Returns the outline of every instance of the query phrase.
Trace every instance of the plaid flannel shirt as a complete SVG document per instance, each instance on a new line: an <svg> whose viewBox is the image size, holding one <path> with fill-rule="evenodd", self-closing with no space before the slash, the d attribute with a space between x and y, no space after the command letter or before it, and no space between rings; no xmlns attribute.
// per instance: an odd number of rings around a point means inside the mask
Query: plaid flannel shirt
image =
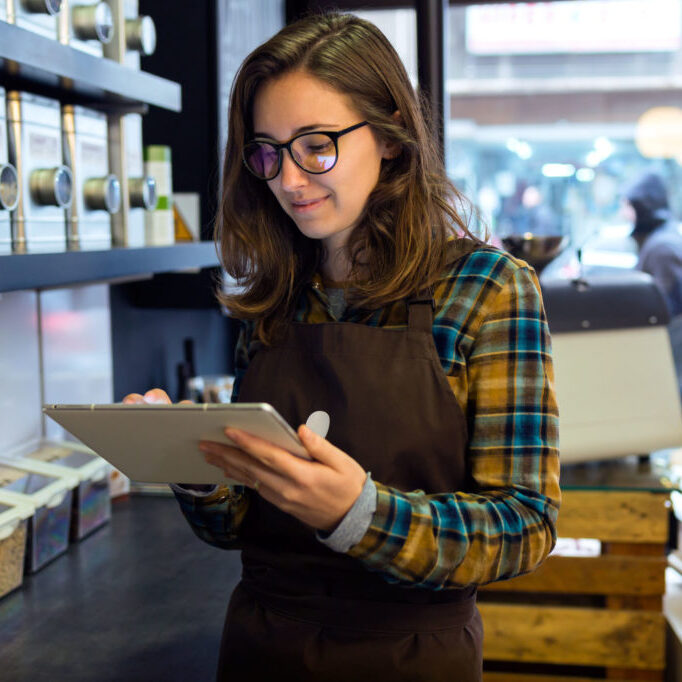
<svg viewBox="0 0 682 682"><path fill-rule="evenodd" d="M376 481L377 507L366 535L347 551L370 570L381 573L387 581L431 589L456 588L508 578L531 571L548 555L556 541L555 525L560 502L558 443L558 412L555 397L549 333L535 271L525 263L491 246L482 246L454 262L434 289L435 306L433 336L443 370L467 420L469 438L467 453L475 490L433 495L395 489ZM238 543L240 523L248 511L249 489L220 487L209 496L196 498L176 492L181 508L198 536L216 546L233 547ZM315 277L300 299L295 320L312 324L334 320L320 275ZM405 301L399 301L360 319L358 311L347 310L342 320L390 328L405 328L407 324ZM244 323L237 346L235 396L247 367L252 325Z"/></svg>

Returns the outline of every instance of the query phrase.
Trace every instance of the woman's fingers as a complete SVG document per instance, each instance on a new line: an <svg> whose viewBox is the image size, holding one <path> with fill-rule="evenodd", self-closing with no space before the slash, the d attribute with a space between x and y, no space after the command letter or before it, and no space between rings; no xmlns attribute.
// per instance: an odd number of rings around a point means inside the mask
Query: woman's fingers
<svg viewBox="0 0 682 682"><path fill-rule="evenodd" d="M246 456L255 459L266 467L288 477L294 477L299 472L303 460L293 455L287 451L265 440L243 431L227 428L224 433L239 448L235 452L235 457L243 457L246 452Z"/></svg>
<svg viewBox="0 0 682 682"><path fill-rule="evenodd" d="M200 449L204 454L207 462L221 469L228 477L238 481L243 484L260 492L261 487L273 490L282 486L284 478L277 472L264 465L257 459L245 451L220 443L209 441L200 441Z"/></svg>
<svg viewBox="0 0 682 682"><path fill-rule="evenodd" d="M127 395L123 398L122 403L127 404L141 404L145 402L144 398L141 394L137 393L132 393Z"/></svg>
<svg viewBox="0 0 682 682"><path fill-rule="evenodd" d="M248 482L265 474L275 471L282 472L274 467L269 465L249 450L211 441L200 441L200 449L212 459L215 464L228 471L244 474ZM277 446L270 445L271 449Z"/></svg>
<svg viewBox="0 0 682 682"><path fill-rule="evenodd" d="M143 395L138 393L132 393L128 394L123 398L122 403L127 404L147 404L172 403L167 393L163 389L155 388L148 391ZM192 402L190 401L181 401L184 402Z"/></svg>
<svg viewBox="0 0 682 682"><path fill-rule="evenodd" d="M227 477L234 479L255 490L266 500L310 526L327 531L334 529L360 494L366 479L366 473L360 464L348 455L302 425L299 429L301 441L311 456L310 460L295 456L274 444L242 431L228 428L224 432L234 445L203 440L199 446L206 454L207 461L221 469Z"/></svg>
<svg viewBox="0 0 682 682"><path fill-rule="evenodd" d="M164 403L169 404L172 402L170 398L166 392L162 389L158 388L155 388L148 391L144 394L144 398L145 402L153 404Z"/></svg>
<svg viewBox="0 0 682 682"><path fill-rule="evenodd" d="M314 460L338 470L350 461L354 461L347 454L316 433L306 425L301 425L298 429L298 435L303 445Z"/></svg>
<svg viewBox="0 0 682 682"><path fill-rule="evenodd" d="M229 465L224 457L218 454L215 454L202 447L201 449L204 453L204 458L207 463L220 469L224 472L225 476L230 478L244 485L249 485L248 477L244 471L239 470L232 465Z"/></svg>
<svg viewBox="0 0 682 682"><path fill-rule="evenodd" d="M265 440L243 431L229 428L225 429L225 434L237 447L226 447L222 454L225 458L226 463L247 472L253 471L254 462L260 463L259 472L272 471L282 479L296 480L301 483L309 482L313 466L324 465L334 471L341 471L350 464L356 464L348 455L305 426L300 426L299 435L304 446L309 453L312 461L307 461Z"/></svg>

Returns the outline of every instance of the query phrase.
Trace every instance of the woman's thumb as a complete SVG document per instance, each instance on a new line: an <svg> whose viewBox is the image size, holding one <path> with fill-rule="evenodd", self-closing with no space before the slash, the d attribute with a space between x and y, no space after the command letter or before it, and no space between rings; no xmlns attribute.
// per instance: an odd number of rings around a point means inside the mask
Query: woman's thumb
<svg viewBox="0 0 682 682"><path fill-rule="evenodd" d="M304 447L315 460L325 463L332 463L334 456L338 450L333 445L316 433L309 427L305 425L300 425L298 429L298 434Z"/></svg>

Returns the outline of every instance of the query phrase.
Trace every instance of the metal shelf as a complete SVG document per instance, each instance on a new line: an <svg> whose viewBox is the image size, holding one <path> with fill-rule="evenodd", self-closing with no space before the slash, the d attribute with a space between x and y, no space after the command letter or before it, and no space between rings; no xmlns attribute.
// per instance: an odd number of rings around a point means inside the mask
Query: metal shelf
<svg viewBox="0 0 682 682"><path fill-rule="evenodd" d="M0 84L9 89L23 89L52 96L63 101L98 104L108 109L139 111L150 105L177 112L181 111L181 86L172 81L129 68L111 60L94 56L0 20Z"/></svg>
<svg viewBox="0 0 682 682"><path fill-rule="evenodd" d="M75 251L56 253L16 254L0 256L0 292L19 290L62 287L93 282L112 281L126 279L142 279L158 273L189 271L218 266L219 262L214 243L210 241L181 243L169 246L133 248L115 248L98 251Z"/></svg>

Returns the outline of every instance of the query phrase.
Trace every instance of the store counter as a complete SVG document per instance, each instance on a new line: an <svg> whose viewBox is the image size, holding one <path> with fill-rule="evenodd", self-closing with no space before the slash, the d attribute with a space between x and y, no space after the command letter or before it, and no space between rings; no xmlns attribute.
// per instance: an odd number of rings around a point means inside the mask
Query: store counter
<svg viewBox="0 0 682 682"><path fill-rule="evenodd" d="M562 506L559 516L557 549L535 573L483 587L479 593L479 606L484 622L484 682L519 682L565 680L580 674L580 682L602 679L664 681L666 624L662 609L672 513L670 498L679 485L678 476L665 459L631 457L612 461L564 465L561 472Z"/></svg>

